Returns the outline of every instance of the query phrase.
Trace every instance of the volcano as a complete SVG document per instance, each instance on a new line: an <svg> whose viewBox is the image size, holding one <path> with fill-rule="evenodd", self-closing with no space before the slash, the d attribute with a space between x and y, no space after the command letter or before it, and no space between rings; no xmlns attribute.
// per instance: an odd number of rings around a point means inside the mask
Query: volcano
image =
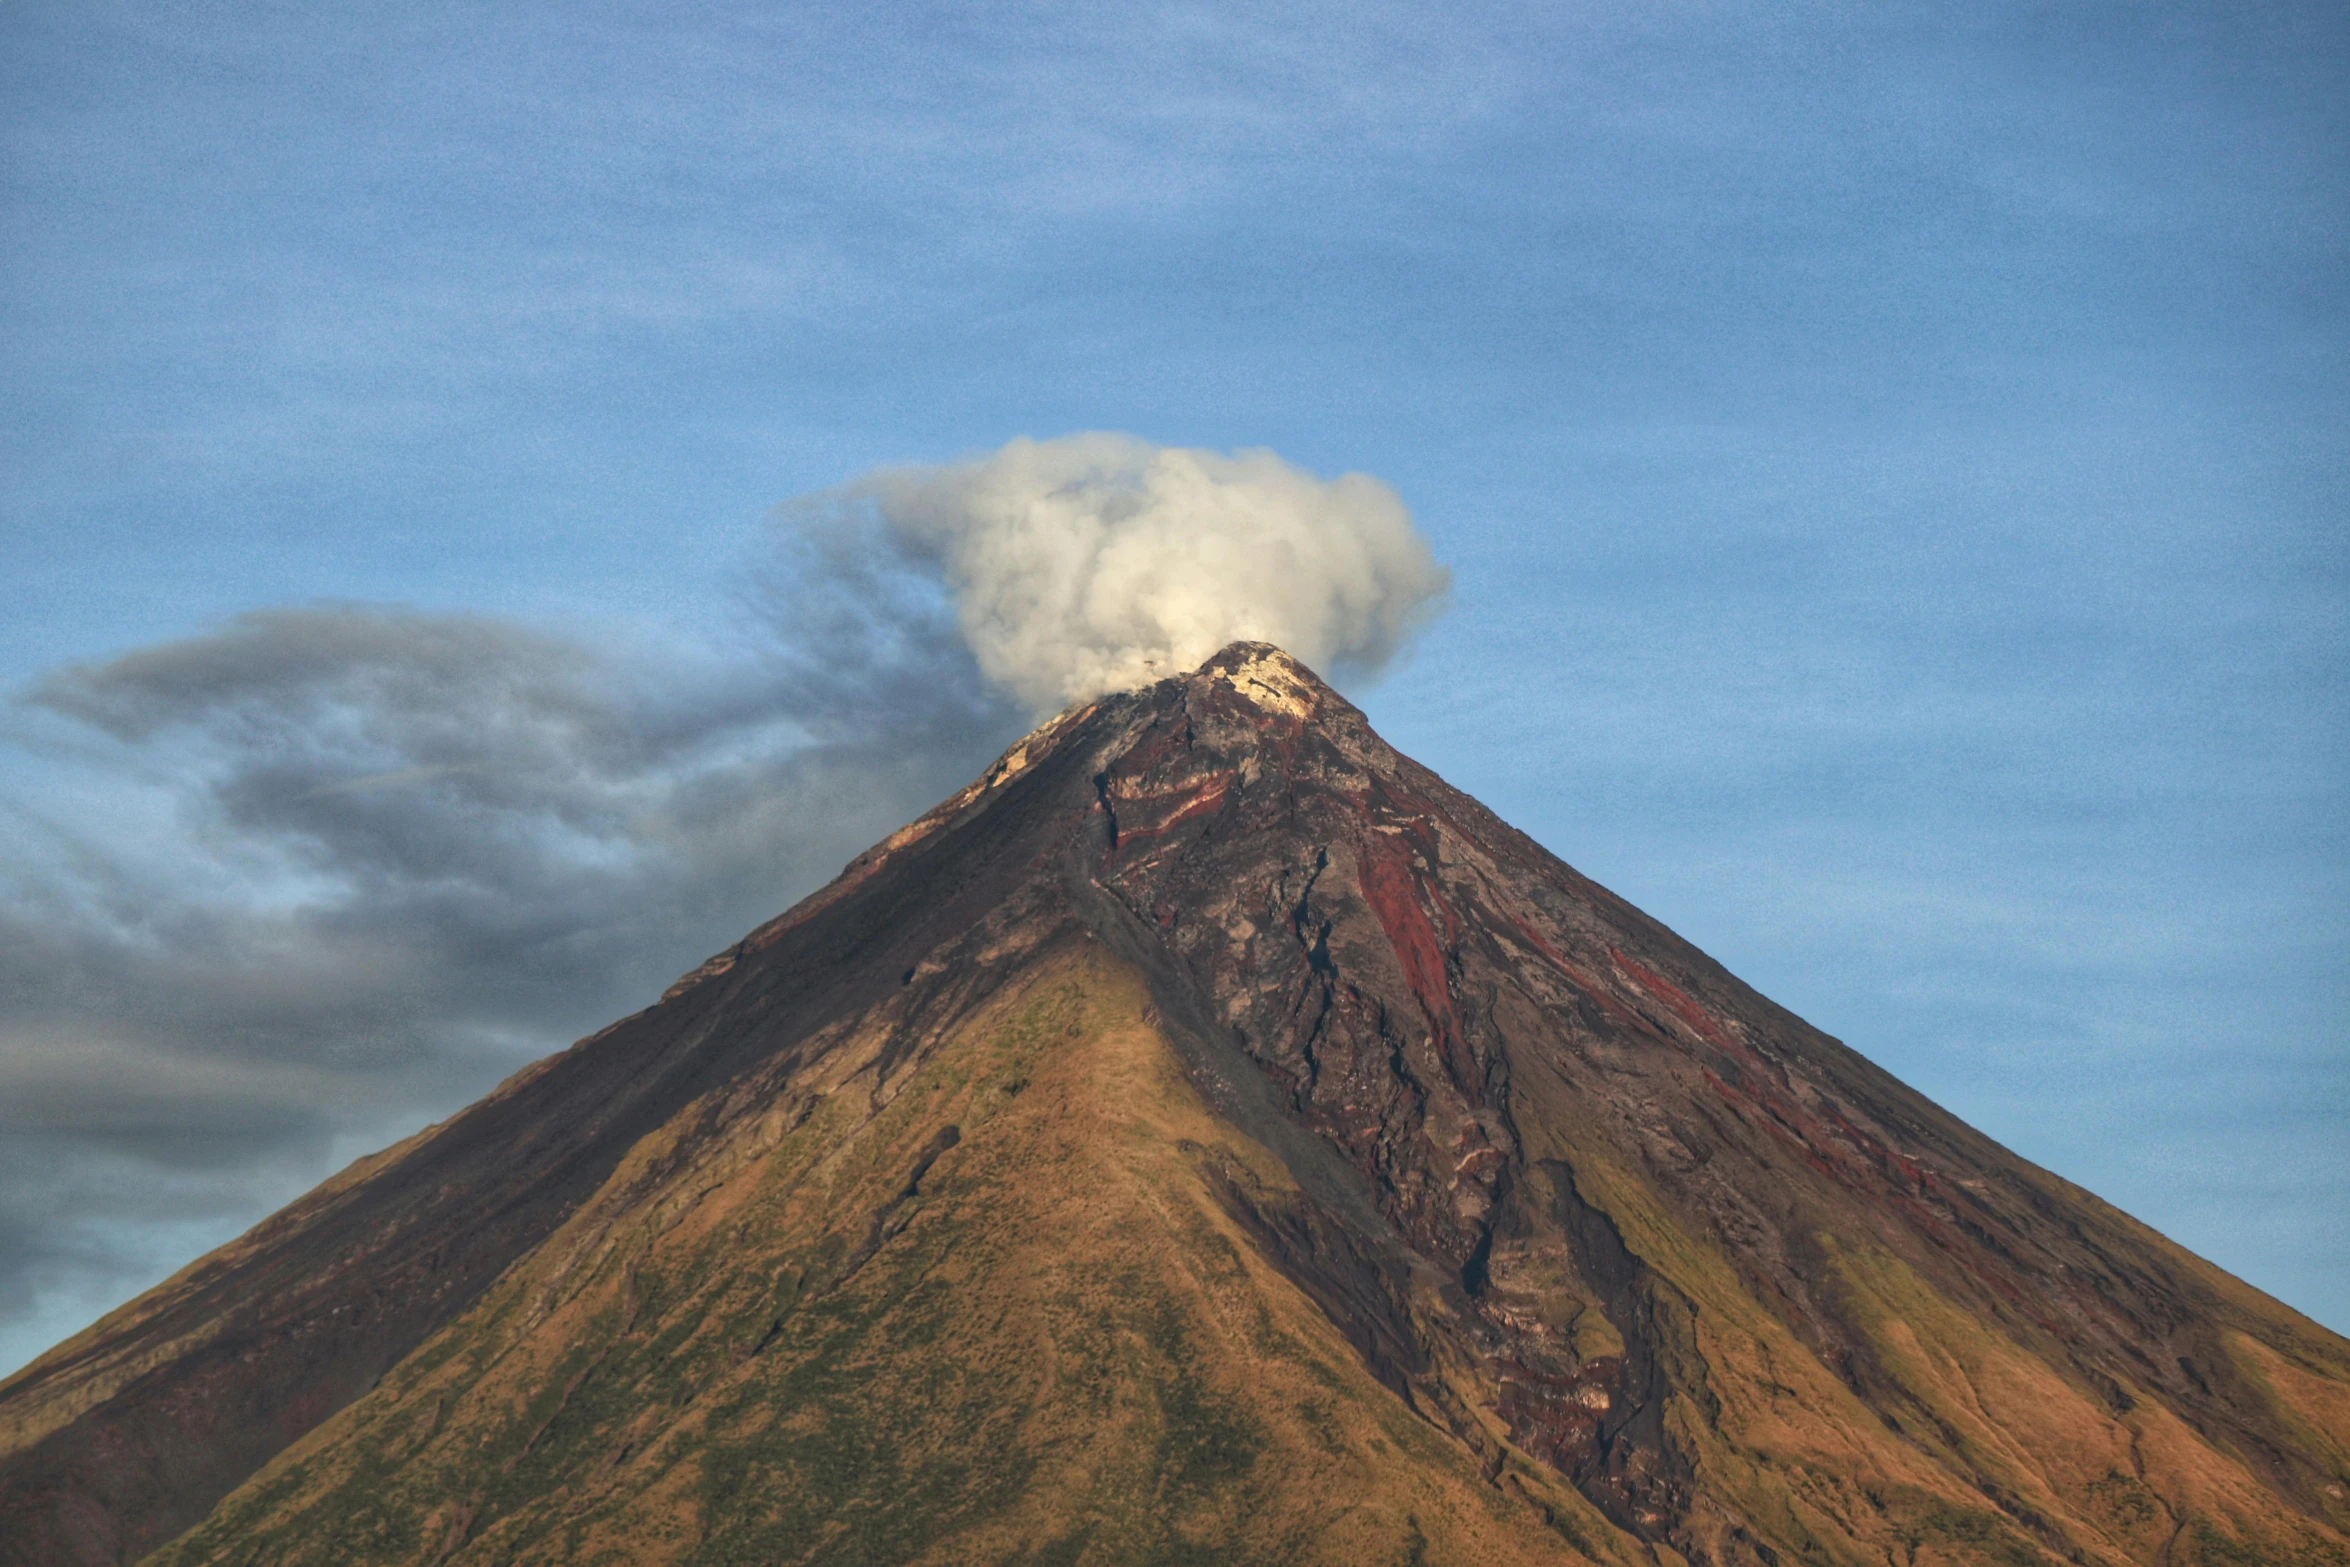
<svg viewBox="0 0 2350 1567"><path fill-rule="evenodd" d="M521 1073L471 1109L363 1162L31 1365L0 1390L0 1561L15 1564L1001 1563L2350 1564L2350 1344L1985 1137L1794 1016L1378 739L1357 710L1277 648L1238 643L1189 674L1071 711L1022 740L982 777L636 1014Z"/></svg>

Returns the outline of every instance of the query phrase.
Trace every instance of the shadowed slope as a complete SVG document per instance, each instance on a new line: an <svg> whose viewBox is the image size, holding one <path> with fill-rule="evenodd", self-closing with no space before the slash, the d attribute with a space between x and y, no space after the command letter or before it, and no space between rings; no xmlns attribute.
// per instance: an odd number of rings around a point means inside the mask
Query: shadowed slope
<svg viewBox="0 0 2350 1567"><path fill-rule="evenodd" d="M21 1560L126 1560L184 1527L287 1442L313 1433L230 1501L172 1559L299 1560L314 1536L389 1559L561 1559L552 1541L658 1559L987 1559L1061 1540L1072 1560L1287 1559L1316 1537L1467 1561L1522 1549L1714 1562L2350 1562L2350 1345L1987 1140L1780 1008L1379 741L1354 709L1276 649L1239 644L1193 674L1065 716L968 789L639 1015L518 1078L465 1116L362 1167L39 1362L0 1394L0 1526ZM1088 996L1076 1034L1040 1034L1033 1083L1083 1084L1161 1051L1182 1069L1150 1111L1076 1135L1077 1098L984 1095L1006 1008L1040 1006L1048 972ZM1247 1321L1264 1321L1324 1371L1325 1452ZM1054 1221L1042 1195L1122 1170L1126 1221ZM1214 1479L1166 1490L1181 1411L1214 1411ZM857 1400L921 1412L824 1446ZM1099 1388L1041 1371L1098 1340ZM958 1109L891 1123L909 1083ZM1153 1024L1100 999L1145 986ZM990 1144L1031 1116L1044 1142ZM1077 1294L1021 1292L1056 1269ZM1000 1360L1008 1381L957 1380Z"/></svg>

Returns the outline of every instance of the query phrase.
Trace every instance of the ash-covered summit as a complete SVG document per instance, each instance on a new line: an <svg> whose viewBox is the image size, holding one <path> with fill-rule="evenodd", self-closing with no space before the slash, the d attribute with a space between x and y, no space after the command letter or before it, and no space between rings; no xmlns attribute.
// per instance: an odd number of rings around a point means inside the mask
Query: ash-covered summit
<svg viewBox="0 0 2350 1567"><path fill-rule="evenodd" d="M1237 643L1192 673L1072 711L1023 740L984 776L635 1015L524 1072L467 1112L363 1163L32 1365L0 1389L0 1562L19 1563L1372 1562L2350 1564L2350 1344L1990 1141L1785 1011L1378 739L1355 709L1277 648Z"/></svg>

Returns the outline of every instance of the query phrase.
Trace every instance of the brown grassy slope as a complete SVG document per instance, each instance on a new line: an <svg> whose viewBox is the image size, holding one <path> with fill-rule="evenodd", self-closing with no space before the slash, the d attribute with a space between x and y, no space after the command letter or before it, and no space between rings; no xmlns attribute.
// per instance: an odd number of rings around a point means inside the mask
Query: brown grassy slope
<svg viewBox="0 0 2350 1567"><path fill-rule="evenodd" d="M850 1039L774 1104L743 1113L684 1170L616 1207L595 1201L459 1321L241 1489L154 1563L240 1563L1571 1562L1648 1560L1558 1477L1516 1458L1491 1484L1471 1453L1378 1384L1324 1316L1259 1259L1214 1199L1203 1165L1238 1163L1269 1189L1287 1183L1280 1163L1206 1110L1147 1017L1141 984L1096 954L1052 961L917 1061L882 1072L870 1040ZM615 1193L664 1150L648 1146L613 1177Z"/></svg>
<svg viewBox="0 0 2350 1567"><path fill-rule="evenodd" d="M2278 1498L2243 1461L2190 1428L2158 1400L2125 1394L2126 1411L1945 1297L1889 1251L1819 1235L1833 1287L1860 1326L1870 1368L1866 1398L1756 1301L1720 1255L1695 1242L1642 1180L1570 1133L1587 1195L1610 1211L1685 1315L1664 1336L1676 1345L1673 1435L1692 1461L1703 1498L1692 1521L1716 1542L1730 1519L1785 1559L1814 1563L2158 1564L2162 1567L2338 1567L2350 1559L2344 1536ZM2341 1383L2308 1377L2278 1361L2279 1410L2308 1423L2314 1445L2339 1444ZM2247 1365L2274 1353L2242 1338Z"/></svg>

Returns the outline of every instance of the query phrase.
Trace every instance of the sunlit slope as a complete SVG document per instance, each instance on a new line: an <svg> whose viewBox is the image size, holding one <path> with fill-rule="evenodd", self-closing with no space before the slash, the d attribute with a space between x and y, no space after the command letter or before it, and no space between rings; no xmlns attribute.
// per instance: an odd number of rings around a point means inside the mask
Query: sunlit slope
<svg viewBox="0 0 2350 1567"><path fill-rule="evenodd" d="M1272 1193L1287 1184L1280 1162L1207 1111L1149 1018L1142 984L1115 964L1080 951L1051 961L917 1062L881 1063L878 1035L845 1044L771 1103L743 1102L714 1136L698 1109L624 1164L605 1191L453 1326L235 1494L155 1563L1139 1562L1558 1562L1645 1559L1563 1481L1520 1459L1496 1486L1471 1453L1377 1382L1327 1318L1263 1261L1216 1200L1211 1167L1239 1168ZM702 1144L688 1165L648 1188L634 1181L688 1125Z"/></svg>

